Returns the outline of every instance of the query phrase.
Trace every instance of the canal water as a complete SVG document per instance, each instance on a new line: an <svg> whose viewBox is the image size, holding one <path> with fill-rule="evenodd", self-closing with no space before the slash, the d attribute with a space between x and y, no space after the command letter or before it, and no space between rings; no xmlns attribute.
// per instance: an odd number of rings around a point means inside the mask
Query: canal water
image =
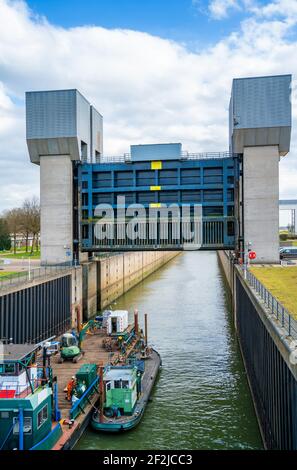
<svg viewBox="0 0 297 470"><path fill-rule="evenodd" d="M262 449L262 444L255 414L241 357L232 322L229 294L215 253L207 252L184 252L119 299L111 306L115 309L139 310L140 320L143 326L143 314L148 312L149 342L156 347L162 356L163 366L144 416L138 427L129 432L118 435L98 434L89 429L77 445L77 449L133 450L142 449L188 449Z"/></svg>

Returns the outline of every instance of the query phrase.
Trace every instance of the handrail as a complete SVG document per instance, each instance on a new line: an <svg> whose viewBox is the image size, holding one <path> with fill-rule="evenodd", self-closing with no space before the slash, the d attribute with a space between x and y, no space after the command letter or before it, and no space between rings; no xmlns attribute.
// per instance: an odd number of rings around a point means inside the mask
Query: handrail
<svg viewBox="0 0 297 470"><path fill-rule="evenodd" d="M230 158L235 155L228 151L220 152L194 152L182 151L179 158L181 160L188 160L207 159ZM101 156L100 159L96 160L96 163L123 163L127 162L128 163L132 161L131 153L124 153L126 154L115 156L108 156L110 155Z"/></svg>
<svg viewBox="0 0 297 470"><path fill-rule="evenodd" d="M59 422L44 438L28 450L35 450L37 448L49 439L52 434L56 433L58 428L60 428L62 432L62 428L60 422Z"/></svg>
<svg viewBox="0 0 297 470"><path fill-rule="evenodd" d="M38 377L40 378L36 378L30 379L32 387L33 387L33 393L28 380L24 385L14 384L14 382L9 383L9 385L5 385L0 384L0 391L3 392L3 395L8 395L6 396L1 397L5 399L26 398L34 393L38 388L46 386L45 385L45 379ZM10 391L14 391L16 395L12 398L9 397L9 393ZM43 369L41 368L37 368L41 370Z"/></svg>
<svg viewBox="0 0 297 470"><path fill-rule="evenodd" d="M46 278L55 274L59 274L67 271L71 269L73 265L72 263L67 263L51 266L43 266L39 268L31 269L30 272L20 272L13 275L1 276L0 279L0 290L10 287L19 286L17 285L23 284L30 283L35 280L43 278Z"/></svg>
<svg viewBox="0 0 297 470"><path fill-rule="evenodd" d="M255 290L258 295L263 301L265 306L270 310L272 314L280 324L283 329L287 332L288 336L290 336L294 339L297 339L297 322L292 315L270 292L258 279L250 270L242 267L244 277L251 287Z"/></svg>
<svg viewBox="0 0 297 470"><path fill-rule="evenodd" d="M87 396L99 381L99 377L97 376L96 378L89 387L83 394L74 404L71 409L70 408L69 415L69 416L71 420L74 414L74 413L81 404L82 402Z"/></svg>

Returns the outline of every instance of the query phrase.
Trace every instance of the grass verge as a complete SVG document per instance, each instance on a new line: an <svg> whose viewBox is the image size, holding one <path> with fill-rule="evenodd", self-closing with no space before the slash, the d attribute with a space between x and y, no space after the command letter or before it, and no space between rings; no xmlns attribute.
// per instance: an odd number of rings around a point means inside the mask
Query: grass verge
<svg viewBox="0 0 297 470"><path fill-rule="evenodd" d="M291 314L297 321L297 266L279 267L281 266L273 267L262 267L251 267L250 270L271 293Z"/></svg>
<svg viewBox="0 0 297 470"><path fill-rule="evenodd" d="M17 272L13 271L9 272L10 271L4 271L0 270L0 280L3 280L13 278L24 275L28 274L25 272Z"/></svg>
<svg viewBox="0 0 297 470"><path fill-rule="evenodd" d="M35 259L40 259L40 251L34 251L34 253L32 255L30 252L26 253L25 251L17 251L16 254L15 254L10 251L1 251L0 254L0 258L19 259L30 259L28 258Z"/></svg>

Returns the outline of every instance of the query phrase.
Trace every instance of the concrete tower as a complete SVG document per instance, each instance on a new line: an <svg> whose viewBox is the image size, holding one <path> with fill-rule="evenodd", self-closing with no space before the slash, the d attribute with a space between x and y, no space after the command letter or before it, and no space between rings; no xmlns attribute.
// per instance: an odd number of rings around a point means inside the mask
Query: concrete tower
<svg viewBox="0 0 297 470"><path fill-rule="evenodd" d="M74 200L73 182L74 178L75 162L85 161L92 162L98 161L102 152L103 140L102 117L78 91L74 90L69 90L26 92L26 132L27 144L31 161L40 165L41 231L41 264L55 264L73 261L75 245L79 241L74 239L74 231L73 220L78 220L77 204Z"/></svg>
<svg viewBox="0 0 297 470"><path fill-rule="evenodd" d="M291 125L291 75L274 76L236 79L233 81L229 112L230 147L233 152L243 155L241 186L240 232L246 247L249 242L252 250L257 252L257 263L279 263L279 159L288 153L290 147Z"/></svg>

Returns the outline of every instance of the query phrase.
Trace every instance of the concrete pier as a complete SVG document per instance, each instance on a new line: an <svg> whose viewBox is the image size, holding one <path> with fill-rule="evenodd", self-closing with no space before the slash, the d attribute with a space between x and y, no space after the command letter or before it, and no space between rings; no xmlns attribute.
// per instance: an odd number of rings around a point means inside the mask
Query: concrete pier
<svg viewBox="0 0 297 470"><path fill-rule="evenodd" d="M279 263L279 197L279 150L278 146L260 146L256 147L245 147L243 158L243 217L244 235L246 243L251 243L250 248L257 253L256 263Z"/></svg>
<svg viewBox="0 0 297 470"><path fill-rule="evenodd" d="M45 157L40 157L40 188L41 222L42 243L41 256L41 264L55 265L57 263L71 262L73 256L73 175L72 162L69 155L60 155L54 156L50 155Z"/></svg>

